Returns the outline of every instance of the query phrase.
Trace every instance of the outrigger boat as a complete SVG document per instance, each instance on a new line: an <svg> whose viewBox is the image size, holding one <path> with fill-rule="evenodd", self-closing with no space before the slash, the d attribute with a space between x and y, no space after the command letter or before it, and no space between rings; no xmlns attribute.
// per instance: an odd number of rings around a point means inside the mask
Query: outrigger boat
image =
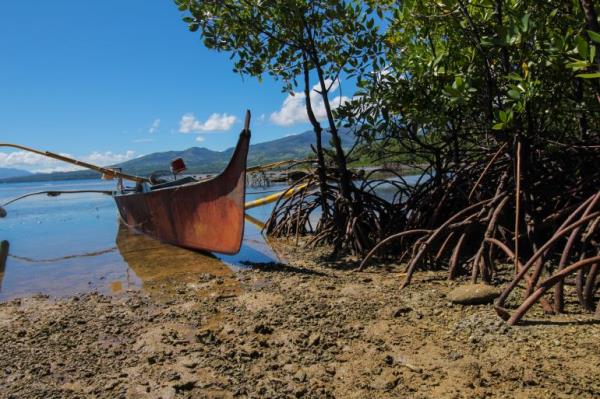
<svg viewBox="0 0 600 399"><path fill-rule="evenodd" d="M251 112L247 111L244 127L239 137L237 145L228 165L220 175L208 180L197 180L190 176L167 182L123 173L119 170L101 167L76 160L57 154L12 144L0 144L0 146L12 147L32 152L97 171L103 174L103 178L115 178L119 180L117 191L93 191L111 195L115 199L122 222L127 226L158 240L175 245L187 248L227 254L235 254L240 250L244 231L246 163L251 133L249 128ZM186 168L181 159L172 161L171 169L175 176ZM128 180L136 183L134 188L126 188L123 184L122 180ZM41 192L50 195L57 195L66 193L85 192L79 190L70 192ZM0 217L6 216L6 211L0 206Z"/></svg>

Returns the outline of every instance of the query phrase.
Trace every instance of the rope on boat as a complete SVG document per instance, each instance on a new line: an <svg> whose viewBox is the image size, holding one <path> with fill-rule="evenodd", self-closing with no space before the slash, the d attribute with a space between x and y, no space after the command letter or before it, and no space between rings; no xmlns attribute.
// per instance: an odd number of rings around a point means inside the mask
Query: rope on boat
<svg viewBox="0 0 600 399"><path fill-rule="evenodd" d="M92 252L88 252L80 254L74 254L56 258L44 259L37 259L21 256L13 255L9 255L11 258L30 263L50 263L65 260L73 259L77 258L90 257L101 255L114 252L119 248L116 247L111 247L106 249Z"/></svg>
<svg viewBox="0 0 600 399"><path fill-rule="evenodd" d="M281 166L300 162L300 161L292 159L288 160L287 160L275 162L267 164L254 166L252 167L246 168L246 173L252 173L260 171L264 171L276 168Z"/></svg>

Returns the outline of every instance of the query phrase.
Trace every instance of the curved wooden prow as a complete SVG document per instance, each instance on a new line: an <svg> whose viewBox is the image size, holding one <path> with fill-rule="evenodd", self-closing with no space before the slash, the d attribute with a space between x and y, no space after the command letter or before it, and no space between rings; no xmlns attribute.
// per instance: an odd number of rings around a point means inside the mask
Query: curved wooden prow
<svg viewBox="0 0 600 399"><path fill-rule="evenodd" d="M10 147L34 153L43 156L61 161L99 172L106 176L120 178L127 180L143 183L144 182L150 182L147 178L127 174L108 168L106 168L92 164L47 151L42 151L20 145L7 143L0 143L0 147Z"/></svg>
<svg viewBox="0 0 600 399"><path fill-rule="evenodd" d="M251 116L251 114L250 110L247 110L246 112L244 126L244 130L245 132L249 131Z"/></svg>
<svg viewBox="0 0 600 399"><path fill-rule="evenodd" d="M251 113L247 111L244 126L230 160L223 172L210 180L199 181L175 186L155 189L148 192L133 192L114 195L123 223L124 224L161 241L188 248L228 254L234 254L239 251L242 243L244 228L246 162L251 134L249 127Z"/></svg>

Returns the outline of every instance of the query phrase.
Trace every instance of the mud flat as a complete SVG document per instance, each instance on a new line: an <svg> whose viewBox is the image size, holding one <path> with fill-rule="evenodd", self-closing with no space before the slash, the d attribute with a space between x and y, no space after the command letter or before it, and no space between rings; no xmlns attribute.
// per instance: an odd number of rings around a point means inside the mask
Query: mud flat
<svg viewBox="0 0 600 399"><path fill-rule="evenodd" d="M314 263L315 256L288 248L289 266L265 265L237 273L199 274L180 279L164 279L145 282L145 290L128 292L118 296L91 294L62 299L33 297L0 304L0 398L64 397L141 398L203 397L218 398L243 397L371 398L506 397L527 398L600 397L600 322L589 315L575 313L564 316L545 316L539 311L531 311L523 325L509 329L495 314L491 305L465 306L451 304L445 295L458 284L445 282L443 274L421 273L412 285L400 292L398 271L394 267L372 268L367 273L351 273L340 264Z"/></svg>

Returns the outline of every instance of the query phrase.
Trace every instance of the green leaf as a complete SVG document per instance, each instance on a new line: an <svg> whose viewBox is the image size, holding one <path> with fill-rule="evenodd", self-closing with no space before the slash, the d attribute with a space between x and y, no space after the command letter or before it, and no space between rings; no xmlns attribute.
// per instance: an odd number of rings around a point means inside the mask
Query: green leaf
<svg viewBox="0 0 600 399"><path fill-rule="evenodd" d="M523 78L518 74L513 72L508 75L508 78L515 81L523 81Z"/></svg>
<svg viewBox="0 0 600 399"><path fill-rule="evenodd" d="M464 86L464 82L461 76L456 76L455 81L453 85L454 88L460 89Z"/></svg>
<svg viewBox="0 0 600 399"><path fill-rule="evenodd" d="M508 116L506 112L501 110L499 112L499 117L502 122L507 122L508 118Z"/></svg>
<svg viewBox="0 0 600 399"><path fill-rule="evenodd" d="M492 130L500 130L504 129L504 123L497 123L492 126Z"/></svg>
<svg viewBox="0 0 600 399"><path fill-rule="evenodd" d="M530 16L529 14L525 14L521 19L521 24L522 32L527 32L529 29L529 20Z"/></svg>
<svg viewBox="0 0 600 399"><path fill-rule="evenodd" d="M578 53L584 58L587 59L589 55L589 47L587 41L580 36L577 36L575 40Z"/></svg>
<svg viewBox="0 0 600 399"><path fill-rule="evenodd" d="M508 96L515 100L519 100L521 96L520 92L516 90L512 89L508 91Z"/></svg>
<svg viewBox="0 0 600 399"><path fill-rule="evenodd" d="M481 39L481 45L485 47L490 47L494 46L494 42L492 38L488 36L483 36Z"/></svg>
<svg viewBox="0 0 600 399"><path fill-rule="evenodd" d="M449 85L444 86L444 90L448 96L453 97L460 97L461 93L460 91Z"/></svg>
<svg viewBox="0 0 600 399"><path fill-rule="evenodd" d="M600 78L600 72L595 72L597 73L588 73L580 74L576 75L577 77L587 79L596 79Z"/></svg>
<svg viewBox="0 0 600 399"><path fill-rule="evenodd" d="M579 69L586 68L590 66L590 63L587 61L583 60L579 60L579 61L572 62L567 64L567 68L575 69Z"/></svg>
<svg viewBox="0 0 600 399"><path fill-rule="evenodd" d="M593 31L589 30L587 32L591 40L595 42L600 44L600 33L597 33Z"/></svg>

